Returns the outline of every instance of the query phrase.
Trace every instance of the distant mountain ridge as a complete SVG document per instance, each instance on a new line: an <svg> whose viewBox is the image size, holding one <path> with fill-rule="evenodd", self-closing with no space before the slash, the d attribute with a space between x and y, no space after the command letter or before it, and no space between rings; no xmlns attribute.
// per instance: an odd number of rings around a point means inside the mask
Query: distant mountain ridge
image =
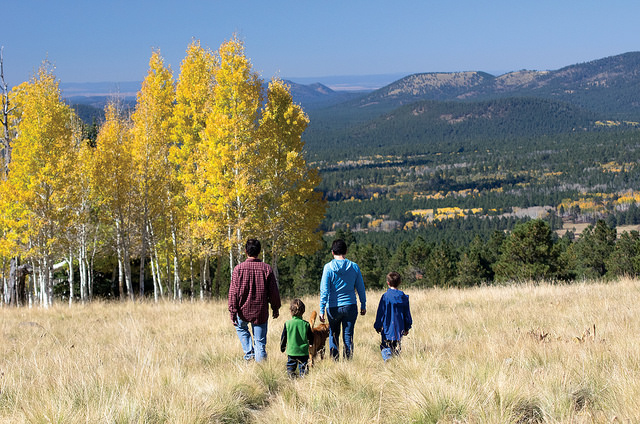
<svg viewBox="0 0 640 424"><path fill-rule="evenodd" d="M362 93L346 91L335 91L325 85L318 83L308 84L301 84L286 80L285 82L289 85L294 102L302 104L305 109L310 108L327 107L338 103L345 102L358 97L362 95Z"/></svg>
<svg viewBox="0 0 640 424"><path fill-rule="evenodd" d="M482 72L425 73L410 75L360 98L350 105L364 108L376 105L385 105L388 110L401 105L423 100L456 100L460 101L483 100L507 97L535 97L567 102L593 111L612 114L618 117L640 117L640 52L632 52L574 65L551 71L532 71L524 70L505 74L498 77Z"/></svg>
<svg viewBox="0 0 640 424"><path fill-rule="evenodd" d="M118 83L103 82L99 83L61 83L62 93L67 102L71 104L93 107L101 111L109 100L116 99L130 106L135 104L137 92L141 89L141 82L132 82ZM336 91L320 83L306 84L301 84L286 80L285 81L289 86L295 102L303 104L304 108L312 109L326 107L353 99L362 95L362 92L350 91ZM82 107L83 112L89 111L86 107ZM268 82L264 82L266 90Z"/></svg>
<svg viewBox="0 0 640 424"><path fill-rule="evenodd" d="M497 76L477 71L420 73L407 76L374 91L366 92L334 90L323 84L301 84L289 81L294 102L301 104L311 118L311 131L317 123L331 126L340 125L347 126L365 122L392 111L401 106L425 100L471 102L516 97L538 98L568 103L598 114L604 119L619 119L640 121L640 52L631 52L548 71L521 70ZM88 105L101 111L109 98L116 95L129 104L135 103L135 94L141 85L138 81L124 83L62 84L63 94L69 103Z"/></svg>

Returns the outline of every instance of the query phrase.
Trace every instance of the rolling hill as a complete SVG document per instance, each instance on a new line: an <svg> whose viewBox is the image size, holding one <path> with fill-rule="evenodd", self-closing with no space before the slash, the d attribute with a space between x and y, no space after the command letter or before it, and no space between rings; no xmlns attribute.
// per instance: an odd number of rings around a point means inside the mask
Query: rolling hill
<svg viewBox="0 0 640 424"><path fill-rule="evenodd" d="M571 65L554 71L530 71L524 70L508 73L497 77L483 72L428 73L410 75L373 92L339 106L343 108L373 109L375 112L391 110L402 105L422 100L446 100L467 101L487 100L508 97L534 97L571 103L586 109L607 114L619 119L638 119L640 115L640 58L640 52L632 52L579 64Z"/></svg>
<svg viewBox="0 0 640 424"><path fill-rule="evenodd" d="M406 155L444 153L482 148L497 144L504 144L546 135L592 131L599 131L604 128L597 124L598 114L567 103L529 97L518 97L474 102L434 101L419 101L402 106L376 118L347 128L324 128L319 131L314 127L309 128L305 138L309 149L317 158L345 158L371 155L373 153L381 155Z"/></svg>

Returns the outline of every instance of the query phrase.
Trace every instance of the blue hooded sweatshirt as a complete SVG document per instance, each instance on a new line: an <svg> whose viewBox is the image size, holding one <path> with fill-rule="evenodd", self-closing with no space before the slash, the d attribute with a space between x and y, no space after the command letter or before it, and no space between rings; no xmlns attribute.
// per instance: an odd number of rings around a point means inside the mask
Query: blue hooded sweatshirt
<svg viewBox="0 0 640 424"><path fill-rule="evenodd" d="M360 270L357 264L347 259L334 259L325 265L323 271L320 288L320 314L323 315L326 307L335 307L356 304L356 290L361 304L361 309L366 309L366 299L364 283Z"/></svg>

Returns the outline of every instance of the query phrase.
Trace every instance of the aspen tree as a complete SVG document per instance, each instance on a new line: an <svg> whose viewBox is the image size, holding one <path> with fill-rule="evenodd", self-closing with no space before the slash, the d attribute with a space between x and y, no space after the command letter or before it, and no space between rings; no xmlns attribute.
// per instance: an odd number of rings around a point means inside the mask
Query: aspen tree
<svg viewBox="0 0 640 424"><path fill-rule="evenodd" d="M201 176L207 181L202 203L208 216L219 216L226 229L226 247L229 253L230 268L233 269L234 256L241 256L244 233L250 231L257 204L259 190L255 168L258 158L256 139L258 115L262 97L262 84L257 74L252 69L249 59L245 56L243 43L235 37L219 47L218 55L219 65L215 72L214 101L207 119L203 139L203 148L206 152L207 161L202 163Z"/></svg>
<svg viewBox="0 0 640 424"><path fill-rule="evenodd" d="M61 238L68 224L67 204L65 195L71 182L67 171L76 163L72 140L71 120L74 112L61 100L58 83L52 73L42 66L28 84L23 84L17 94L20 106L16 135L12 148L12 157L9 169L10 198L16 213L9 225L19 234L24 247L25 255L32 260L38 271L40 287L39 291L41 305L51 306L53 295L51 274L54 256L60 254Z"/></svg>
<svg viewBox="0 0 640 424"><path fill-rule="evenodd" d="M25 82L13 88L10 95L3 74L3 60L0 60L2 66L1 77L3 87L2 108L4 141L3 146L4 153L2 157L3 163L3 176L0 182L0 208L3 212L0 216L0 230L2 234L0 241L0 251L4 261L9 258L9 277L5 279L3 286L6 302L13 305L19 306L25 303L27 299L26 288L23 283L26 278L18 278L18 274L27 270L32 270L32 266L28 262L21 264L21 255L27 242L17 231L26 223L20 224L20 209L13 199L13 191L8 180L12 146L14 140L17 134L17 127L21 120L21 98L23 98L29 83Z"/></svg>
<svg viewBox="0 0 640 424"><path fill-rule="evenodd" d="M93 167L92 188L98 198L100 208L106 216L107 220L114 228L115 245L118 261L118 276L120 299L124 300L125 288L130 300L134 298L131 281L130 254L130 236L133 232L135 221L135 205L138 195L135 182L135 174L132 150L130 123L123 118L114 103L109 103L105 109L105 122L101 127L96 142L96 149L94 154Z"/></svg>
<svg viewBox="0 0 640 424"><path fill-rule="evenodd" d="M84 303L90 300L92 292L92 275L89 257L89 250L93 243L95 249L97 234L100 228L98 219L95 213L96 197L92 189L94 149L88 140L84 138L82 124L79 118L74 118L73 144L76 155L76 161L74 166L68 170L71 182L67 195L68 211L70 218L70 224L67 230L69 278L70 292L73 293L73 258L77 257L79 275L80 301Z"/></svg>
<svg viewBox="0 0 640 424"><path fill-rule="evenodd" d="M274 79L269 83L267 103L264 108L260 122L259 151L259 162L261 194L259 201L260 207L257 211L257 220L261 222L262 236L271 250L271 264L278 278L278 257L290 254L311 254L317 250L321 238L318 228L324 216L325 204L320 193L314 190L320 184L320 178L316 169L308 166L304 157L302 135L308 124L308 118L300 106L294 104L288 86L278 79Z"/></svg>
<svg viewBox="0 0 640 424"><path fill-rule="evenodd" d="M203 147L201 136L206 126L207 114L214 99L213 90L215 79L216 59L214 53L200 46L199 41L194 41L187 48L186 55L181 64L180 73L176 86L176 99L173 118L173 141L170 158L178 172L178 181L182 189L183 198L178 200L187 207L177 209L183 213L181 217L186 227L186 234L181 241L182 250L189 256L191 280L191 297L194 293L193 260L195 256L203 259L204 264L208 264L208 258L222 249L221 241L220 221L217 215L210 215L212 208L203 208L204 193L211 179L202 173L204 164L208 161L207 151ZM211 292L206 272L201 272L200 295L202 299Z"/></svg>
<svg viewBox="0 0 640 424"><path fill-rule="evenodd" d="M175 247L171 250L176 253L175 243L177 242L174 197L172 190L176 185L172 180L177 177L169 160L169 152L171 140L171 126L175 93L174 81L170 69L164 66L164 62L158 51L154 51L150 59L148 73L137 96L137 104L132 117L133 148L142 212L140 223L141 242L140 259L140 294L144 294L144 266L147 245L149 249L154 283L154 297L157 301L162 284L157 247L160 242L170 243ZM174 261L174 295L178 294L179 274L176 257ZM160 228L166 226L172 234L171 240L160 240Z"/></svg>

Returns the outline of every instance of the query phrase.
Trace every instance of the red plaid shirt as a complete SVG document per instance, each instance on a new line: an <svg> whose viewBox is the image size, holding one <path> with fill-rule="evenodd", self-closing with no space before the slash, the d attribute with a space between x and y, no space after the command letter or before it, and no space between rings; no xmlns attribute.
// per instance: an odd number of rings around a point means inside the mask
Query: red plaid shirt
<svg viewBox="0 0 640 424"><path fill-rule="evenodd" d="M249 257L247 260L237 265L233 271L229 290L228 307L232 320L235 324L236 315L245 321L255 324L263 324L268 321L269 313L268 305L271 304L272 311L278 311L281 306L279 291L275 277L271 266L256 258Z"/></svg>

